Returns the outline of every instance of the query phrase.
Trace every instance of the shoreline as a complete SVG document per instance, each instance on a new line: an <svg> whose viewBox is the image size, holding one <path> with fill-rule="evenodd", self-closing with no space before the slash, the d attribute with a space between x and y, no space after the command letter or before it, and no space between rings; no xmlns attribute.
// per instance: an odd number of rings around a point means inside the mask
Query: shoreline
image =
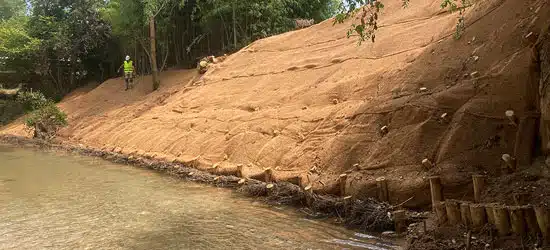
<svg viewBox="0 0 550 250"><path fill-rule="evenodd" d="M155 171L159 173L170 175L179 179L201 183L217 187L229 188L246 196L251 197L270 205L282 205L295 208L306 217L313 219L324 219L331 218L330 223L353 230L357 230L361 232L380 233L387 231L395 231L395 222L387 215L396 208L386 203L382 203L373 199L363 200L353 199L349 197L340 197L332 195L322 195L307 191L297 185L284 181L268 183L248 178L242 178L232 175L215 175L208 172L190 167L178 162L169 162L150 158L135 156L92 148L82 145L75 145L61 141L51 142L14 135L0 135L0 143L23 148L32 148L47 151L74 153L85 156L98 157L113 163L123 164ZM390 237L395 241L396 245L402 248L406 233L397 237ZM415 216L407 216L411 218Z"/></svg>

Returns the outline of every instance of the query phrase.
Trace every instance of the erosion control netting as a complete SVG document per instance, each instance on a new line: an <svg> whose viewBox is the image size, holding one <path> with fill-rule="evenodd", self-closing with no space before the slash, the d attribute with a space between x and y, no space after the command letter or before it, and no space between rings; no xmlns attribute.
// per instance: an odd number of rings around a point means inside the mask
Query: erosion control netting
<svg viewBox="0 0 550 250"><path fill-rule="evenodd" d="M397 204L414 197L406 206L415 207L430 206L425 177L436 174L442 177L446 198L468 198L464 187L470 185L472 173L487 173L491 176L500 176L503 153L516 156L519 163L528 162L536 130L537 105L546 116L548 103L537 99L540 76L533 55L531 37L537 37L542 23L548 20L548 4L543 1L486 0L476 2L465 11L465 29L458 40L454 39L457 13L442 12L439 0L417 0L404 10L401 0L385 0L375 43L366 43L358 47L355 39L347 39L345 35L350 23L334 26L331 19L304 29L256 41L214 67L202 76L200 85L192 85L199 78L195 70L162 72L162 89L151 93L150 86L143 84L128 92L123 90L123 78L112 79L85 93L80 92L65 99L59 105L69 116L69 126L60 132L62 137L97 148L120 148L124 151L137 151L192 159L198 157L211 164L222 162L255 166L259 169L268 168L305 173L315 166L320 179L311 181L314 188L318 181L332 187L340 174L351 171L344 196L356 196L376 185L374 179L384 176L388 181L390 204ZM1 129L0 133L22 134L22 125L11 124ZM504 114L511 109L519 121L528 121L522 126L512 125ZM422 166L424 158L434 163L430 170ZM385 125L388 132L379 133ZM142 82L151 80L147 75Z"/></svg>

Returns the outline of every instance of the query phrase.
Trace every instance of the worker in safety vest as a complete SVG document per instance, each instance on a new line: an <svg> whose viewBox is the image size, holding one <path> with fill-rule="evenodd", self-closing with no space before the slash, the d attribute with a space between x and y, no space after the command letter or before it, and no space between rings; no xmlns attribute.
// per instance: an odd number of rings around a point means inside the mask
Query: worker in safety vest
<svg viewBox="0 0 550 250"><path fill-rule="evenodd" d="M123 64L119 69L123 67L124 69L124 76L126 85L126 89L124 90L128 90L130 87L130 83L133 83L134 72L134 68L133 61L130 60L130 56L127 55Z"/></svg>

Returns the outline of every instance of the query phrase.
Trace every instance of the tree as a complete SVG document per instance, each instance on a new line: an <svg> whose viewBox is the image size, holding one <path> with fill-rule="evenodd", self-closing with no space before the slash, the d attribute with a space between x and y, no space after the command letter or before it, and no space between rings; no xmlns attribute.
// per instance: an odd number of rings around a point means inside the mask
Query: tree
<svg viewBox="0 0 550 250"><path fill-rule="evenodd" d="M155 18L168 6L172 4L172 0L144 0L145 4L145 12L148 18L149 23L150 47L150 53L149 57L151 62L152 77L153 83L153 91L157 90L160 86L160 80L158 74L157 58L156 47L156 39Z"/></svg>
<svg viewBox="0 0 550 250"><path fill-rule="evenodd" d="M0 21L9 19L16 16L21 16L23 15L26 8L25 1L23 0L0 0Z"/></svg>
<svg viewBox="0 0 550 250"><path fill-rule="evenodd" d="M0 23L0 70L13 70L22 73L32 71L34 68L34 61L37 51L38 53L41 40L31 37L25 29L29 18L23 17L13 17Z"/></svg>
<svg viewBox="0 0 550 250"><path fill-rule="evenodd" d="M335 18L334 24L341 23L357 14L361 13L360 23L353 22L347 33L348 38L352 36L358 36L359 44L366 40L370 40L375 43L375 33L378 28L378 18L380 10L384 8L383 1L373 0L344 0L344 2L340 5L338 13ZM441 8L443 9L448 8L449 12L454 12L458 10L460 14L454 36L456 40L460 38L465 27L464 18L464 10L472 5L469 0L441 0ZM402 6L404 8L408 7L410 0L402 0L403 2ZM460 2L460 7L458 3L458 2Z"/></svg>
<svg viewBox="0 0 550 250"><path fill-rule="evenodd" d="M104 2L100 0L31 0L32 9L27 29L30 35L35 38L41 40L40 52L36 54L38 67L36 69L44 78L44 84L48 80L52 82L49 88L41 87L45 92L60 97L78 86L80 81L91 71L97 70L97 67L84 67L90 55L99 48L103 47L111 37L111 30L109 25L101 19L98 11Z"/></svg>

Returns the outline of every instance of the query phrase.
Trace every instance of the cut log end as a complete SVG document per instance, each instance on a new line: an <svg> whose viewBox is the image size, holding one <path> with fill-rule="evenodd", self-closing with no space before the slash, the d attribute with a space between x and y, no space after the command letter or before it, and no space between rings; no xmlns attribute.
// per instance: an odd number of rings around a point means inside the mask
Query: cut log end
<svg viewBox="0 0 550 250"><path fill-rule="evenodd" d="M433 164L430 160L426 158L427 159L423 159L422 161L422 165L427 169L429 169L433 168Z"/></svg>
<svg viewBox="0 0 550 250"><path fill-rule="evenodd" d="M507 110L505 113L505 115L508 119L512 125L516 126L518 125L517 116L516 116L514 111L512 110Z"/></svg>
<svg viewBox="0 0 550 250"><path fill-rule="evenodd" d="M380 128L380 131L382 135L386 135L389 131L389 130L387 126L384 126Z"/></svg>

